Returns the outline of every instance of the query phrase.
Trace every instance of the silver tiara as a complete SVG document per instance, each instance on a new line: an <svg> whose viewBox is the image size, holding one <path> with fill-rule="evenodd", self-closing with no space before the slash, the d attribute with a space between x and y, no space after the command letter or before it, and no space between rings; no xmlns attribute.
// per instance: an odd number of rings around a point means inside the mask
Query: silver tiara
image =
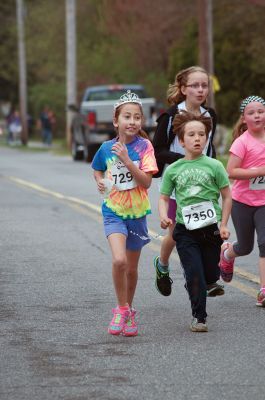
<svg viewBox="0 0 265 400"><path fill-rule="evenodd" d="M265 105L265 101L262 97L258 96L250 96L246 98L241 102L240 107L240 111L243 115L245 107L250 103L253 102L258 102L264 105Z"/></svg>
<svg viewBox="0 0 265 400"><path fill-rule="evenodd" d="M142 103L140 99L137 94L136 94L130 91L132 90L127 90L127 92L121 96L119 100L114 104L114 110L120 106L127 103L135 103L140 105L141 107L142 105Z"/></svg>

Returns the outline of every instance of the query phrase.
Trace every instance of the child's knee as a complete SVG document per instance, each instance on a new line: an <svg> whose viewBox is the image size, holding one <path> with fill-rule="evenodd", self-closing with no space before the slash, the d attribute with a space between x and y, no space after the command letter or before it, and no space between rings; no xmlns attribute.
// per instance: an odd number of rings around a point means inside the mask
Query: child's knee
<svg viewBox="0 0 265 400"><path fill-rule="evenodd" d="M249 246L244 246L246 247L242 248L237 244L235 245L233 245L233 249L237 256L244 256L248 255L252 252L254 247L253 245Z"/></svg>
<svg viewBox="0 0 265 400"><path fill-rule="evenodd" d="M126 257L122 257L123 256L119 257L115 257L113 260L113 268L118 270L121 271L125 271L126 267L126 263L127 263Z"/></svg>

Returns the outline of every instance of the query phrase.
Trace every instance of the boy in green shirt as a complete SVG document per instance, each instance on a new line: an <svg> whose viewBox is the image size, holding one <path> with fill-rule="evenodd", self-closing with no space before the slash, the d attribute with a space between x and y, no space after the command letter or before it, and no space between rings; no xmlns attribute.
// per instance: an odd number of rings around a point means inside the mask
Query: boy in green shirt
<svg viewBox="0 0 265 400"><path fill-rule="evenodd" d="M202 115L197 116L187 112L175 115L173 123L173 130L178 136L179 141L185 151L185 157L168 166L164 174L160 191L159 210L161 227L165 229L174 222L167 216L168 205L171 193L175 191L177 206L176 226L173 233L173 238L176 242L176 246L184 272L186 282L185 286L188 292L190 299L193 319L190 327L193 332L204 332L208 331L206 320L207 315L206 310L207 285L216 282L220 276L219 262L222 240L227 240L230 234L227 226L232 204L228 175L220 161L205 156L202 152L205 146L211 127L211 119ZM220 193L222 198L222 209L218 204Z"/></svg>

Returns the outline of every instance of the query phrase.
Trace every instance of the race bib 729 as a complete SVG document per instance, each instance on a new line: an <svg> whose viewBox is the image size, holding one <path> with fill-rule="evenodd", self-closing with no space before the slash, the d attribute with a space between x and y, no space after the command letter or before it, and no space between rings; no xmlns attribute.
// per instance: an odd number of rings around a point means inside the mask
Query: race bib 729
<svg viewBox="0 0 265 400"><path fill-rule="evenodd" d="M136 187L137 185L136 181L134 180L133 176L126 166L120 161L118 161L113 164L111 168L111 173L114 184L117 190L122 191L132 189ZM133 161L135 164L139 166L140 162L138 161Z"/></svg>

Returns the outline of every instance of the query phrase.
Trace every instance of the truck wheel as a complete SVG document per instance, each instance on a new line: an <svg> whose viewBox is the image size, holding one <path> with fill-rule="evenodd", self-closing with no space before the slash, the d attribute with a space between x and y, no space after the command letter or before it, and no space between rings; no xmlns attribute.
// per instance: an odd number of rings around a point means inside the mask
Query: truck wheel
<svg viewBox="0 0 265 400"><path fill-rule="evenodd" d="M74 161L82 160L84 157L84 152L79 150L78 151L78 146L74 140L73 139L71 147L71 151L72 157Z"/></svg>
<svg viewBox="0 0 265 400"><path fill-rule="evenodd" d="M84 154L84 158L86 162L90 162L92 161L95 154L99 146L94 144L92 145L87 145L89 146L85 147Z"/></svg>

